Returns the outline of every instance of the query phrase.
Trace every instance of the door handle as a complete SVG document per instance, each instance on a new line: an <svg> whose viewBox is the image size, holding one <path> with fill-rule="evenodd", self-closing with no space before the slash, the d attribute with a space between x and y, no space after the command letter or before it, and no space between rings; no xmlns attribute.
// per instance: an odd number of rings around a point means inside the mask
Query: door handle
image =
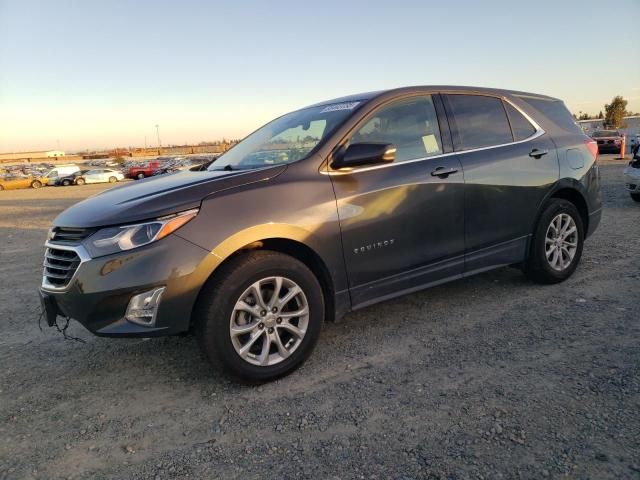
<svg viewBox="0 0 640 480"><path fill-rule="evenodd" d="M530 157L538 159L542 157L544 155L548 154L548 150L535 149L535 147L529 154Z"/></svg>
<svg viewBox="0 0 640 480"><path fill-rule="evenodd" d="M444 167L440 166L435 169L431 172L431 176L435 177L444 178L448 177L448 176L457 172L458 172L458 168L450 168L448 169Z"/></svg>

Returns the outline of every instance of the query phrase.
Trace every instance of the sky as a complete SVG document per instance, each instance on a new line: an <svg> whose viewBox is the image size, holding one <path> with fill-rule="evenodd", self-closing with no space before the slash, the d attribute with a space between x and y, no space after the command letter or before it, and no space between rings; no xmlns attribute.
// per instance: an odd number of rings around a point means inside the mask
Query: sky
<svg viewBox="0 0 640 480"><path fill-rule="evenodd" d="M0 152L52 149L71 151L127 146L157 146L156 125L163 145L243 137L274 117L315 102L359 92L419 84L472 85L524 90L562 98L572 112L596 114L617 94L629 100L628 110L640 112L640 0L464 1L394 0L255 1L175 0L0 0Z"/></svg>

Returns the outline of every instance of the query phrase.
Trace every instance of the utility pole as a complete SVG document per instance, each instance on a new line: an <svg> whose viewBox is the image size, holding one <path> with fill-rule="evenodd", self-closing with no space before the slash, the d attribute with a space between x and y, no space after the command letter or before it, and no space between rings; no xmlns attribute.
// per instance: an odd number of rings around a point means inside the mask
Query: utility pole
<svg viewBox="0 0 640 480"><path fill-rule="evenodd" d="M156 129L157 139L159 155L161 152L161 144L159 132L159 124L157 124L155 125Z"/></svg>

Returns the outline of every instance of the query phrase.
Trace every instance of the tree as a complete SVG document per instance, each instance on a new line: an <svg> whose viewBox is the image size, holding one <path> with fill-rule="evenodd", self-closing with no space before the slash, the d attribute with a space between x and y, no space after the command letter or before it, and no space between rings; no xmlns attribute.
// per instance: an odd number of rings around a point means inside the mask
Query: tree
<svg viewBox="0 0 640 480"><path fill-rule="evenodd" d="M598 115L597 118L599 119L603 119L604 117L602 110L601 110Z"/></svg>
<svg viewBox="0 0 640 480"><path fill-rule="evenodd" d="M615 96L610 104L605 104L605 124L613 128L617 128L624 127L624 117L627 113L626 108L628 102L624 100L622 96Z"/></svg>

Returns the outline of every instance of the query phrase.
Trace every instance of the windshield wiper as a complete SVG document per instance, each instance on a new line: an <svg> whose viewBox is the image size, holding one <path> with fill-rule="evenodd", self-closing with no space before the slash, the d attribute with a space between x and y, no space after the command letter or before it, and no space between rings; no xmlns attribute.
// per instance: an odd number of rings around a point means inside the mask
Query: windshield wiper
<svg viewBox="0 0 640 480"><path fill-rule="evenodd" d="M211 171L229 171L238 170L229 164L228 164L223 167L220 167L212 168Z"/></svg>

